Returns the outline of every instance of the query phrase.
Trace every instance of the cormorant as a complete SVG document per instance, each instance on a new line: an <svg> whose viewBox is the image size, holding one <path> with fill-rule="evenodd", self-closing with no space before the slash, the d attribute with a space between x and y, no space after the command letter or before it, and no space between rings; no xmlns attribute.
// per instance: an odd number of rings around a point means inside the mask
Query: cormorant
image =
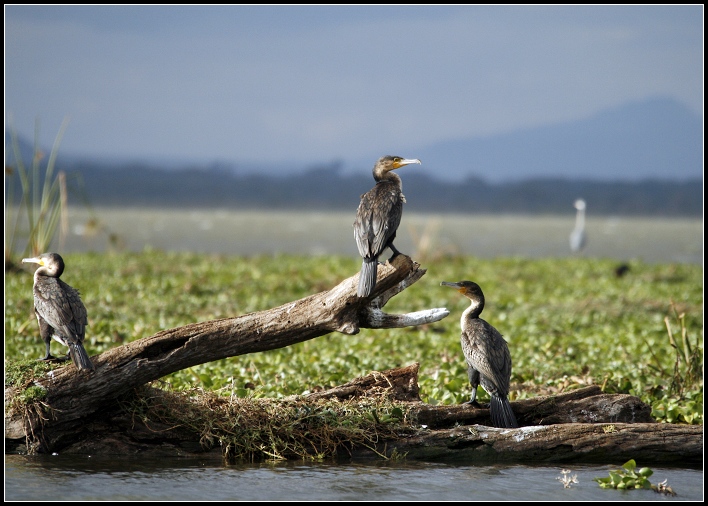
<svg viewBox="0 0 708 506"><path fill-rule="evenodd" d="M461 315L461 344L468 368L468 375L472 390L470 404L476 404L477 387L481 384L484 389L491 397L490 411L493 427L514 428L519 426L508 399L508 395L512 364L510 353L506 342L498 331L491 325L479 317L484 307L485 299L482 291L477 283L469 281L442 282L441 286L451 286L471 300L471 304Z"/></svg>
<svg viewBox="0 0 708 506"><path fill-rule="evenodd" d="M574 230L571 233L569 239L571 251L576 253L581 251L584 247L586 243L585 220L585 214L586 204L584 200L579 199L574 202L574 206L577 210L576 217L576 222Z"/></svg>
<svg viewBox="0 0 708 506"><path fill-rule="evenodd" d="M378 257L388 246L393 252L391 259L400 253L393 244L402 214L402 206L405 201L400 177L391 171L409 164L422 162L417 159L406 159L396 156L384 156L377 161L373 169L373 176L376 182L375 186L361 197L354 224L354 234L359 252L363 259L357 292L359 297L367 297L372 293L376 282Z"/></svg>
<svg viewBox="0 0 708 506"><path fill-rule="evenodd" d="M83 345L85 334L85 328L88 323L86 309L80 298L78 291L59 279L64 270L65 265L61 256L56 253L45 253L36 257L23 259L22 263L35 263L40 264L34 274L34 308L40 330L40 334L46 345L46 355L38 360L46 361L55 359L50 352L50 343L52 339L68 347L68 355L79 369L95 369Z"/></svg>

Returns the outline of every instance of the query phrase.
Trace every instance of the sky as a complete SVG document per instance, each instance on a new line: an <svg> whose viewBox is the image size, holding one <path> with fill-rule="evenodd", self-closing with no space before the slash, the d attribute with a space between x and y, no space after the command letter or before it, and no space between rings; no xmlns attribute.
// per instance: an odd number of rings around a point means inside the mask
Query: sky
<svg viewBox="0 0 708 506"><path fill-rule="evenodd" d="M51 146L64 120L69 122L61 141L61 152L88 156L195 161L243 161L285 165L372 160L386 153L416 158L416 148L449 139L487 136L586 118L605 109L655 96L673 98L703 118L703 5L655 6L496 6L287 6L39 6L5 5L5 124L31 140L39 120L40 144Z"/></svg>

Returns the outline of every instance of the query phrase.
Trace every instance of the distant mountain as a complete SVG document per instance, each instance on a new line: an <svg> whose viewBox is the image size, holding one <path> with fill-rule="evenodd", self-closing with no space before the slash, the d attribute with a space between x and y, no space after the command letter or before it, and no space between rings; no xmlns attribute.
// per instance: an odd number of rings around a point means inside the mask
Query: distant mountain
<svg viewBox="0 0 708 506"><path fill-rule="evenodd" d="M409 212L568 213L574 199L581 197L587 200L594 214L702 217L703 213L703 121L674 100L654 99L609 110L585 120L490 137L448 141L403 155L423 159L423 165L401 171ZM176 206L277 209L345 209L354 212L361 194L373 185L370 169L375 159L354 173L339 162L273 169L236 162L185 163L181 165L135 160L92 160L84 157L66 156L60 151L56 170L65 170L72 203L87 201L95 205L168 207ZM32 144L21 138L17 140L21 155L27 166L33 157ZM6 167L14 166L14 154L6 131ZM6 193L14 184L15 196L19 195L19 178L6 177Z"/></svg>
<svg viewBox="0 0 708 506"><path fill-rule="evenodd" d="M603 111L585 119L490 136L455 139L412 148L404 153L382 153L366 154L364 158L333 163L313 160L311 164L270 164L241 160L229 160L200 162L160 159L137 159L127 156L122 159L92 159L60 150L60 160L70 165L134 166L143 165L158 168L184 169L197 167L230 171L240 175L255 174L285 175L302 174L313 166L339 166L346 175L369 174L377 158L385 154L394 154L422 159L424 165L415 167L415 172L423 172L435 180L460 182L468 178L475 178L490 183L508 183L540 178L557 178L576 180L636 182L647 179L682 181L703 177L703 119L675 100L659 97L631 103ZM32 144L20 138L23 159L31 160ZM12 165L14 159L10 151L6 156L6 164ZM9 146L9 134L6 130L6 147Z"/></svg>
<svg viewBox="0 0 708 506"><path fill-rule="evenodd" d="M401 155L419 158L423 161L423 169L433 177L446 180L462 180L471 174L485 181L497 183L542 178L564 178L575 180L639 181L647 178L677 180L703 177L703 120L678 102L670 99L656 98L609 109L583 120L521 130L506 134L450 140L415 149Z"/></svg>

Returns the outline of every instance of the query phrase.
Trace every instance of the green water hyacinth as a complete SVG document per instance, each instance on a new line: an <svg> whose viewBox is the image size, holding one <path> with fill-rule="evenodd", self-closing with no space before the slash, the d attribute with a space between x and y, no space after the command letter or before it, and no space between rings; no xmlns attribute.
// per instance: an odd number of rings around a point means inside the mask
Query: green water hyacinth
<svg viewBox="0 0 708 506"><path fill-rule="evenodd" d="M595 478L592 480L598 482L601 488L627 489L652 489L652 485L648 478L653 474L652 470L646 467L636 470L636 463L633 458L624 464L620 470L614 471L610 471L608 478Z"/></svg>

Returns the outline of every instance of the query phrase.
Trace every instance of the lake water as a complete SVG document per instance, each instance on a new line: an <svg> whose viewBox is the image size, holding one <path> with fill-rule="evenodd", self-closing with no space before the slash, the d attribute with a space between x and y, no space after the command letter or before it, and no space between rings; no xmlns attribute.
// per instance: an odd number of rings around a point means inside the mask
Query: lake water
<svg viewBox="0 0 708 506"><path fill-rule="evenodd" d="M64 252L103 251L111 247L141 252L146 247L171 251L187 251L247 256L262 254L289 253L311 255L340 254L358 256L353 234L354 213L336 212L200 210L182 209L173 210L122 208L97 208L91 213L84 208L70 208L68 225L69 231L60 250ZM426 255L445 253L471 255L486 258L502 256L519 256L532 258L570 256L568 235L574 226L574 216L457 215L414 214L404 212L396 242L398 249L419 261ZM588 243L582 255L624 261L636 259L651 263L703 263L703 219L596 217L591 215L587 219Z"/></svg>
<svg viewBox="0 0 708 506"><path fill-rule="evenodd" d="M11 501L133 501L144 500L167 501L512 501L703 501L703 471L695 470L651 467L654 473L649 479L654 485L664 480L678 495L669 496L646 490L619 491L600 488L593 478L604 478L621 466L568 465L568 477L576 476L577 482L566 489L560 481L562 466L493 465L484 466L415 462L311 463L293 462L244 465L225 465L213 458L144 460L138 457L104 458L85 456L32 456L5 455L5 499Z"/></svg>

